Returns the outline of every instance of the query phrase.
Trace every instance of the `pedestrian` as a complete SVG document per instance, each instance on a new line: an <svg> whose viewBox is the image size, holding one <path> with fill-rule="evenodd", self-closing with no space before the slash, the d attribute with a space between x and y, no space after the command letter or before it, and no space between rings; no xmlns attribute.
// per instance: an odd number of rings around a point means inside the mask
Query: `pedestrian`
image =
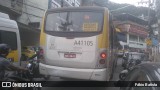
<svg viewBox="0 0 160 90"><path fill-rule="evenodd" d="M12 70L23 71L27 71L27 69L19 67L14 65L6 58L8 55L11 49L10 48L7 44L0 44L0 81L4 78L5 74L5 70Z"/></svg>

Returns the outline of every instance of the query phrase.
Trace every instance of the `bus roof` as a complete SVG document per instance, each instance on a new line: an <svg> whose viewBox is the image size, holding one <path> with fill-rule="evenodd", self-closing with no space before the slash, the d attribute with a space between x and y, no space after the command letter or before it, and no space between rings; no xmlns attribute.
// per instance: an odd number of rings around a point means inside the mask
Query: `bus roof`
<svg viewBox="0 0 160 90"><path fill-rule="evenodd" d="M18 29L16 28L18 28L16 21L10 19L8 15L9 14L1 13L0 11L0 27L14 28Z"/></svg>

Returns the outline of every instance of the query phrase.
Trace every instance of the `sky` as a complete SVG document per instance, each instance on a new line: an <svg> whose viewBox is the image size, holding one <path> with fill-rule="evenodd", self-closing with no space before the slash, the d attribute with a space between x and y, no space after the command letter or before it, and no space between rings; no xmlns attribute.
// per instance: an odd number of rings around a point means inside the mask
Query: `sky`
<svg viewBox="0 0 160 90"><path fill-rule="evenodd" d="M139 4L137 3L141 1L142 0L109 0L109 1L122 4L123 3L131 4L137 6L146 6L148 4ZM148 0L144 0L142 1L147 1Z"/></svg>

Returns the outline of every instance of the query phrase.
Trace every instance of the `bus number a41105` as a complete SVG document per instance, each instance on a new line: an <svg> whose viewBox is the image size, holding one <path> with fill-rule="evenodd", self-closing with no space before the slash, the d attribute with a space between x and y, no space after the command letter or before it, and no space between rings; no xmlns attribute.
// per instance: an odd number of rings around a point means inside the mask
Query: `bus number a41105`
<svg viewBox="0 0 160 90"><path fill-rule="evenodd" d="M93 46L93 41L87 41L79 40L75 40L74 43L74 45L78 45L87 46Z"/></svg>

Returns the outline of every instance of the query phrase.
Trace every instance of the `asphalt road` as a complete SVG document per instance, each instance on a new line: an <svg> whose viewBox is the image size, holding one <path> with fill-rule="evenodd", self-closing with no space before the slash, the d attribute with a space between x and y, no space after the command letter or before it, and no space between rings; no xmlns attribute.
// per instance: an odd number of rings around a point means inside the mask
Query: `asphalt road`
<svg viewBox="0 0 160 90"><path fill-rule="evenodd" d="M44 87L40 89L43 90L119 90L119 88L117 87L54 87L50 88ZM115 81L119 80L119 74L122 69L121 65L122 61L122 59L118 59L117 64L116 70L115 70L113 78L111 81ZM52 77L47 81L68 81L63 79L62 79L58 77ZM44 81L44 79L42 78L37 78L39 79L35 79L35 81ZM69 81L71 81L70 79Z"/></svg>
<svg viewBox="0 0 160 90"><path fill-rule="evenodd" d="M42 90L119 90L119 88L117 87L54 87L50 88L42 88ZM115 81L119 80L119 74L122 69L121 65L122 61L123 60L119 59L118 58L117 65L112 81ZM56 77L50 77L52 78L48 81L65 81L63 79Z"/></svg>

